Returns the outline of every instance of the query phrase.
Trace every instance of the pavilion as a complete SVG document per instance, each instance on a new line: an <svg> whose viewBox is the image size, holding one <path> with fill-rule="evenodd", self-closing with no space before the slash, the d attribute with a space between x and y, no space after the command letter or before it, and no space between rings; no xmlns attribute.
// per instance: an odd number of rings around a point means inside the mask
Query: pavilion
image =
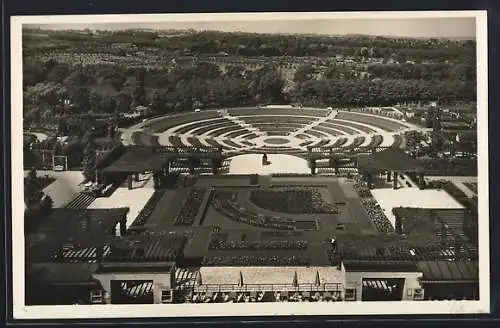
<svg viewBox="0 0 500 328"><path fill-rule="evenodd" d="M397 178L399 173L404 172L419 173L419 185L422 189L424 185L424 174L417 160L413 159L400 148L391 147L379 152L375 152L371 154L359 154L357 157L357 167L362 173L367 175L370 187L372 180L373 174L378 174L382 172L387 172L387 182L393 182L393 188L397 190Z"/></svg>
<svg viewBox="0 0 500 328"><path fill-rule="evenodd" d="M161 176L168 175L171 161L185 161L189 169L191 174L194 174L194 168L200 165L203 160L209 159L212 165L212 169L215 175L222 164L222 150L218 148L170 147L157 147L129 146L115 161L109 164L98 168L104 181L102 182L106 185L106 177L115 174L121 175L126 174L128 182L128 188L132 190L132 180L134 176L137 182L140 173L149 172L153 172L155 183L155 188L159 185Z"/></svg>

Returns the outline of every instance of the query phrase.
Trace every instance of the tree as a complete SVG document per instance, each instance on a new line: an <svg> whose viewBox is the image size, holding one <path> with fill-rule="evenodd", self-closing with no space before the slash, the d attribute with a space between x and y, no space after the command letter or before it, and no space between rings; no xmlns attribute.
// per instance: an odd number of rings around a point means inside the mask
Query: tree
<svg viewBox="0 0 500 328"><path fill-rule="evenodd" d="M39 179L38 179L36 170L32 169L28 174L25 180L24 185L24 200L27 207L30 208L39 204L43 196L43 193L40 187Z"/></svg>
<svg viewBox="0 0 500 328"><path fill-rule="evenodd" d="M89 97L89 110L93 112L100 112L102 108L101 108L103 97L98 92L94 91L91 91Z"/></svg>
<svg viewBox="0 0 500 328"><path fill-rule="evenodd" d="M84 149L84 154L82 163L83 169L83 173L87 181L94 181L95 177L96 155L96 150L94 141L91 139L86 145Z"/></svg>
<svg viewBox="0 0 500 328"><path fill-rule="evenodd" d="M63 136L67 135L69 131L68 123L66 119L66 118L61 117L58 122L58 124L57 131L58 135Z"/></svg>
<svg viewBox="0 0 500 328"><path fill-rule="evenodd" d="M53 201L51 197L47 195L47 196L44 197L41 203L41 209L45 212L47 213L48 212L53 208Z"/></svg>
<svg viewBox="0 0 500 328"><path fill-rule="evenodd" d="M145 73L144 69L140 69L136 74L136 83L135 88L133 94L133 104L136 106L143 105L147 105L146 97L145 82Z"/></svg>
<svg viewBox="0 0 500 328"><path fill-rule="evenodd" d="M309 80L311 80L314 73L314 69L312 65L310 64L304 64L306 65L301 65L297 70L294 75L294 81L297 82L303 82Z"/></svg>
<svg viewBox="0 0 500 328"><path fill-rule="evenodd" d="M284 98L283 92L284 82L279 73L276 66L271 65L267 65L254 72L254 74L250 88L252 93L254 94L257 101L267 103L278 103L283 102Z"/></svg>
<svg viewBox="0 0 500 328"><path fill-rule="evenodd" d="M73 101L75 105L75 106L79 111L84 112L89 111L90 107L89 98L90 94L88 89L83 87L81 87L76 90L73 95Z"/></svg>
<svg viewBox="0 0 500 328"><path fill-rule="evenodd" d="M126 113L130 111L132 103L132 99L131 98L128 94L124 93L120 93L116 98L116 111L119 113Z"/></svg>
<svg viewBox="0 0 500 328"><path fill-rule="evenodd" d="M237 65L232 65L226 67L225 77L232 79L238 79L243 77L244 70L245 70L243 66Z"/></svg>

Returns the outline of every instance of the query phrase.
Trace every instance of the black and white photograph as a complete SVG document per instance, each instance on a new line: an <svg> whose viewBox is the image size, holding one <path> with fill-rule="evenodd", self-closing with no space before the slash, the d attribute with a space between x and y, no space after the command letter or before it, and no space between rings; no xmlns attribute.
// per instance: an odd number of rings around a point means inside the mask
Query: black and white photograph
<svg viewBox="0 0 500 328"><path fill-rule="evenodd" d="M12 220L14 319L141 318L199 316L428 314L489 313L489 263L487 54L486 15L484 11L268 13L19 16L11 18L12 132Z"/></svg>

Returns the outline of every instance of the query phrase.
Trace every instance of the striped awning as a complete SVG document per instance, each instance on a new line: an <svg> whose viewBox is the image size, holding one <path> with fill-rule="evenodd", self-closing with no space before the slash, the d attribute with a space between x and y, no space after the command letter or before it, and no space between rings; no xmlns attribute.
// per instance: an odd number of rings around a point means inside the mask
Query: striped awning
<svg viewBox="0 0 500 328"><path fill-rule="evenodd" d="M145 295L149 295L153 293L153 282L146 282L133 284L132 286L128 286L129 284L125 282L122 282L121 287L125 290L126 294L127 294L134 297L140 297Z"/></svg>

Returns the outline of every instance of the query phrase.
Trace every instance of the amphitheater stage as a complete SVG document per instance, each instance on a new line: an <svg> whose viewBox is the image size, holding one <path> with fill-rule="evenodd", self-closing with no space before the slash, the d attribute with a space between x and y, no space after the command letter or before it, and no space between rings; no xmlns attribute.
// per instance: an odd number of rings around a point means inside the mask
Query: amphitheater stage
<svg viewBox="0 0 500 328"><path fill-rule="evenodd" d="M276 154L267 154L269 165L262 165L262 154L247 154L245 155L239 155L231 158L229 169L229 174L257 174L261 175L280 174L310 174L310 169L307 160L292 155Z"/></svg>
<svg viewBox="0 0 500 328"><path fill-rule="evenodd" d="M392 209L398 207L422 208L429 209L459 209L464 207L453 198L453 197L443 190L421 190L418 188L402 188L397 190L386 188L381 189L375 189L371 190L373 195L390 221L393 226L395 226L395 217L392 212Z"/></svg>

